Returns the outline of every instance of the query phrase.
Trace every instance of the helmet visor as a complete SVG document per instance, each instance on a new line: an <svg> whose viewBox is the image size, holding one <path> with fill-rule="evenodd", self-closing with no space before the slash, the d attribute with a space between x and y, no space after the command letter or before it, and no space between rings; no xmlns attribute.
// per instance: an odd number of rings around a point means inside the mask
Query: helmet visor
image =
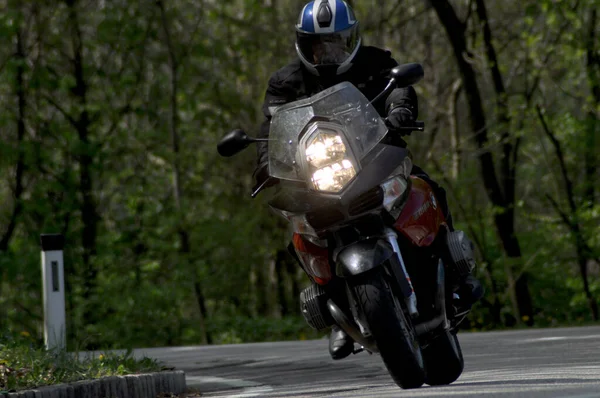
<svg viewBox="0 0 600 398"><path fill-rule="evenodd" d="M352 54L356 48L359 40L358 26L357 24L343 31L324 34L320 34L297 32L297 42L299 50L305 59L310 63L314 65L339 65L345 62Z"/></svg>

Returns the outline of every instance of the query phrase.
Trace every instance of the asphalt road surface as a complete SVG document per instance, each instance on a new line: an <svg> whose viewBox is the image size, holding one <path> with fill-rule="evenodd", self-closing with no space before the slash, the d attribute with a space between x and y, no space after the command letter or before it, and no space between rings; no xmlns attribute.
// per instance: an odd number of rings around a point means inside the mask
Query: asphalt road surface
<svg viewBox="0 0 600 398"><path fill-rule="evenodd" d="M365 352L337 361L331 360L327 350L327 340L233 345L165 348L137 350L137 354L148 355L186 372L188 386L198 389L204 397L381 397L570 397L583 398L600 397L600 327L544 329L520 331L480 333L459 333L465 361L465 369L461 377L450 386L432 387L425 385L419 389L402 390L393 383L378 355L370 355Z"/></svg>

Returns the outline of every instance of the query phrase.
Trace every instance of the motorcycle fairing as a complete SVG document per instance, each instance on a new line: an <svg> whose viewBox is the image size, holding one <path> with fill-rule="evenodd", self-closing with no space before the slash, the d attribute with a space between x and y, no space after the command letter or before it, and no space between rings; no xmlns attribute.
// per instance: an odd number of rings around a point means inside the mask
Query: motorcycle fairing
<svg viewBox="0 0 600 398"><path fill-rule="evenodd" d="M309 98L303 99L288 103L277 108L274 112L271 120L269 134L269 175L280 180L303 182L309 182L311 178L306 167L303 167L304 160L300 158L304 153L304 149L301 144L302 137L308 130L311 124L317 120L330 121L340 126L345 137L345 142L349 145L348 149L355 161L362 165L363 160L388 132L381 117L375 108L358 88L348 82L343 82L322 91Z"/></svg>
<svg viewBox="0 0 600 398"><path fill-rule="evenodd" d="M349 185L338 194L327 193L308 189L306 184L284 181L280 183L279 189L269 203L272 209L276 211L283 211L296 214L307 214L307 219L314 222L313 227L318 231L340 222L352 219L381 206L383 199L380 183L391 175L410 153L407 149L385 144L377 144L363 160L363 168Z"/></svg>
<svg viewBox="0 0 600 398"><path fill-rule="evenodd" d="M410 176L412 183L412 187L406 203L402 211L394 224L394 228L400 232L413 243L420 247L430 246L434 241L439 231L442 224L446 222L445 217L432 189L428 183L419 177L414 176Z"/></svg>
<svg viewBox="0 0 600 398"><path fill-rule="evenodd" d="M328 249L318 246L304 238L301 234L294 233L292 240L294 248L306 273L309 275L314 282L320 285L326 285L332 278L332 268L329 262L329 254Z"/></svg>
<svg viewBox="0 0 600 398"><path fill-rule="evenodd" d="M384 241L380 239L369 239L357 242L343 249L337 256L336 269L336 274L341 277L349 277L366 272L379 266L384 262L391 258L394 254L392 248Z"/></svg>

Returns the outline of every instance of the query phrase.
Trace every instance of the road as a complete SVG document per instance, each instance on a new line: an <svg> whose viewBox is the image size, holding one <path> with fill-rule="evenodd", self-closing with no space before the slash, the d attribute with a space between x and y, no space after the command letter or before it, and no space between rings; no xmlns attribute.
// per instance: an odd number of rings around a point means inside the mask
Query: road
<svg viewBox="0 0 600 398"><path fill-rule="evenodd" d="M393 382L384 367L379 356L361 353L339 361L330 360L327 349L327 340L212 346L162 348L138 350L135 354L151 356L186 372L188 385L201 391L203 397L375 397L379 398L396 397L566 397L583 398L600 397L600 327L544 329L517 331L459 334L465 360L465 369L461 377L450 386L436 387L425 386L415 390L401 390Z"/></svg>

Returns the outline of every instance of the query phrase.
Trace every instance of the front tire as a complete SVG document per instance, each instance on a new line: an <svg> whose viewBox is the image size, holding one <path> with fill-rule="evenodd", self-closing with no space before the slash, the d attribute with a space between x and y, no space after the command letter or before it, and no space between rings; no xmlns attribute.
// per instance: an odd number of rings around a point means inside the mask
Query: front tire
<svg viewBox="0 0 600 398"><path fill-rule="evenodd" d="M355 297L378 348L386 368L397 385L404 389L421 387L425 380L424 362L420 347L413 330L407 319L399 302L393 294L383 268L381 267L355 277L352 284Z"/></svg>
<svg viewBox="0 0 600 398"><path fill-rule="evenodd" d="M426 383L431 386L452 384L462 373L464 366L464 361L461 348L456 334L446 331L431 342L428 346L423 349L423 356L425 361L427 374Z"/></svg>

